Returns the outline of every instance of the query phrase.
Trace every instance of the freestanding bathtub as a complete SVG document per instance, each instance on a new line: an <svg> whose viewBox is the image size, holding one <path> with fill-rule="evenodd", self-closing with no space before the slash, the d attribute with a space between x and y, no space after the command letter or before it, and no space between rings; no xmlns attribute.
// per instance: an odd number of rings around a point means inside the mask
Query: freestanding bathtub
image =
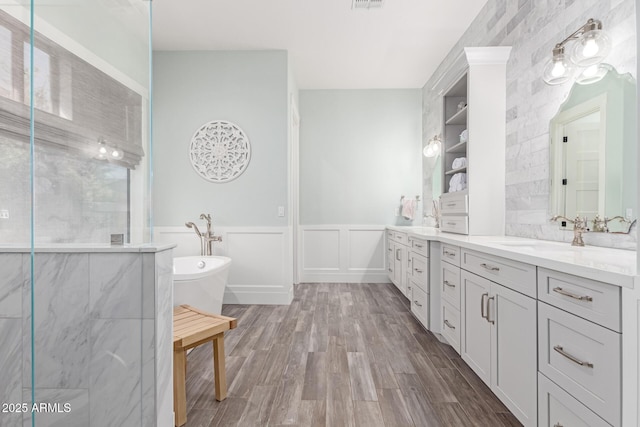
<svg viewBox="0 0 640 427"><path fill-rule="evenodd" d="M173 282L174 286L174 306L187 304L213 314L221 314L222 305L231 259L227 257L217 256L190 256L186 257L176 257L173 262L174 276Z"/></svg>

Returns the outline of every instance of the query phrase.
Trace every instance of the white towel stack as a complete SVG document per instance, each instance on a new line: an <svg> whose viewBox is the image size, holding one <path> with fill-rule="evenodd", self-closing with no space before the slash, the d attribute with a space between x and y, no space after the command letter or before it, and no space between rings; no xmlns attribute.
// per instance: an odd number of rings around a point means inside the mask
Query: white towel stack
<svg viewBox="0 0 640 427"><path fill-rule="evenodd" d="M453 192L465 190L467 186L466 177L466 173L457 173L452 176L452 177L449 183L449 192Z"/></svg>
<svg viewBox="0 0 640 427"><path fill-rule="evenodd" d="M452 165L452 169L456 169L460 168L468 166L467 165L467 161L466 157L461 157L453 160Z"/></svg>
<svg viewBox="0 0 640 427"><path fill-rule="evenodd" d="M462 132L459 136L459 140L461 143L464 142L468 142L468 130L466 129L462 131Z"/></svg>

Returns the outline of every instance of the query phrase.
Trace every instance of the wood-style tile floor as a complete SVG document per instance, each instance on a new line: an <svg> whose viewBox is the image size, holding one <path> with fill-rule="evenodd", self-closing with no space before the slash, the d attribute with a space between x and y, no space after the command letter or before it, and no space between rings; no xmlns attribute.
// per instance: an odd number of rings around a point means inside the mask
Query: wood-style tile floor
<svg viewBox="0 0 640 427"><path fill-rule="evenodd" d="M521 425L450 347L439 342L431 333L424 330L411 315L408 300L391 284L302 284L295 287L295 298L290 306L242 305L225 305L222 314L238 318L238 327L225 335L228 398L222 402L215 401L212 362L212 348L209 344L198 347L188 356L187 389L188 427L244 426L402 426L485 426L489 427Z"/></svg>

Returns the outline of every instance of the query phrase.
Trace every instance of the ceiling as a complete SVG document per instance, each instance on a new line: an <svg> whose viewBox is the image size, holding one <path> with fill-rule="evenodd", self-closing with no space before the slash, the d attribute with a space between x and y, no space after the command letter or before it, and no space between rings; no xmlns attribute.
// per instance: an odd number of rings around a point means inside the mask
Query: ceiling
<svg viewBox="0 0 640 427"><path fill-rule="evenodd" d="M487 0L386 0L382 9L351 9L351 0L179 0L159 0L153 2L153 38L154 50L248 50L281 49L288 51L295 79L300 89L421 88L467 28L484 5Z"/></svg>

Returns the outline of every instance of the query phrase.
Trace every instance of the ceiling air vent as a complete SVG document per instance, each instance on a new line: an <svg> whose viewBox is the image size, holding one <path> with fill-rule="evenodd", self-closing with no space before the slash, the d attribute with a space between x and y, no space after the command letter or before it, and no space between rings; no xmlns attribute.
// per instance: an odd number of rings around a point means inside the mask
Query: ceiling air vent
<svg viewBox="0 0 640 427"><path fill-rule="evenodd" d="M384 0L352 0L352 9L363 9L376 8L380 8L383 6Z"/></svg>

